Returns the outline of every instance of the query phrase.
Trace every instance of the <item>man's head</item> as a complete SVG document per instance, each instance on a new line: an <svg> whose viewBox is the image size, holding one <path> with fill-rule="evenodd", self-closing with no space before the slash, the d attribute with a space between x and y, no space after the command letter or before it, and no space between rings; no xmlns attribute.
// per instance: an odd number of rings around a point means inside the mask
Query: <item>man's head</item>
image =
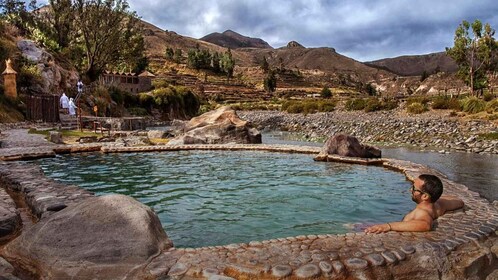
<svg viewBox="0 0 498 280"><path fill-rule="evenodd" d="M443 191L443 185L440 179L436 176L428 174L421 174L418 178L414 180L413 186L411 190L412 194L412 200L418 203L424 201L428 201L433 203L437 201L441 195Z"/></svg>

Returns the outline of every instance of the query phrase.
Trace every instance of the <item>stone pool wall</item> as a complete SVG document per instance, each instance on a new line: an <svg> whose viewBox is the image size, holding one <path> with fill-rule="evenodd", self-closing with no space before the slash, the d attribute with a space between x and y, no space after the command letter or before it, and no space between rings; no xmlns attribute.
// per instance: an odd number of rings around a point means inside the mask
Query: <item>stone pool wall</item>
<svg viewBox="0 0 498 280"><path fill-rule="evenodd" d="M151 259L143 270L142 276L152 279L352 279L464 279L473 277L495 279L498 275L498 239L496 235L498 228L498 209L465 186L448 180L444 175L425 166L406 161L389 159L365 160L329 156L324 160L361 164L374 164L402 172L411 180L423 173L431 173L442 177L445 189L444 193L460 197L466 204L465 209L445 214L437 220L433 231L421 233L404 233L392 232L381 234L350 233L341 235L315 235L297 236L245 243L197 248L170 248ZM39 166L18 160L52 156L58 153L100 151L106 153L193 150L258 150L272 152L307 153L311 157L319 152L319 148L281 145L208 145L119 147L94 145L86 146L55 145L51 147L0 151L0 184L3 189L21 194L30 210L37 219L44 220L65 208L90 198L93 194L76 186L67 186L45 177ZM21 228L15 205L7 197L0 202L8 214L0 216L0 224L16 224L9 233L16 235ZM12 275L15 269L4 261L0 259L0 275Z"/></svg>

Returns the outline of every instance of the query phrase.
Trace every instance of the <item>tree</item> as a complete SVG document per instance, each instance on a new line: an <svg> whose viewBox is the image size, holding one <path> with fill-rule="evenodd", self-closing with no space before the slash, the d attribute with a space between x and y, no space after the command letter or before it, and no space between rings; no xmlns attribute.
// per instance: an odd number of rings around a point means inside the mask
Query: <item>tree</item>
<svg viewBox="0 0 498 280"><path fill-rule="evenodd" d="M175 52L174 57L174 61L179 64L180 63L181 63L183 58L183 54L181 49L176 49Z"/></svg>
<svg viewBox="0 0 498 280"><path fill-rule="evenodd" d="M277 81L275 73L275 72L276 71L270 70L264 80L264 88L266 92L271 93L275 91L277 86Z"/></svg>
<svg viewBox="0 0 498 280"><path fill-rule="evenodd" d="M446 53L455 60L459 67L458 74L470 87L472 95L475 95L475 90L481 89L487 85L487 77L483 72L493 67L492 63L493 49L497 46L493 37L495 32L488 23L483 27L482 23L477 19L471 24L464 20L455 31L454 44L453 48L446 48Z"/></svg>
<svg viewBox="0 0 498 280"><path fill-rule="evenodd" d="M216 52L212 55L211 62L211 67L213 71L213 72L218 73L222 72L221 71L220 62L220 54L217 52Z"/></svg>
<svg viewBox="0 0 498 280"><path fill-rule="evenodd" d="M85 55L83 64L85 68L84 71L87 77L92 81L96 80L106 67L116 67L128 63L132 64L139 62L144 53L145 46L136 14L128 11L129 6L126 0L74 0L74 8L76 21L76 25L80 34Z"/></svg>
<svg viewBox="0 0 498 280"><path fill-rule="evenodd" d="M222 56L220 60L220 61L221 70L225 73L226 73L228 83L230 80L231 77L232 79L235 66L235 61L232 57L231 51L229 47L228 49Z"/></svg>
<svg viewBox="0 0 498 280"><path fill-rule="evenodd" d="M369 96L376 96L377 94L377 92L374 86L371 85L373 84L367 83L365 89L366 91Z"/></svg>
<svg viewBox="0 0 498 280"><path fill-rule="evenodd" d="M424 70L421 76L420 81L421 82L422 82L429 77L429 75L426 70Z"/></svg>
<svg viewBox="0 0 498 280"><path fill-rule="evenodd" d="M26 4L27 1L15 0L0 0L0 16L8 21L17 27L24 32L28 31L28 29L34 25L34 18L32 14L29 10L34 10L36 7L36 0L30 0L28 6Z"/></svg>
<svg viewBox="0 0 498 280"><path fill-rule="evenodd" d="M269 64L266 58L267 57L263 57L262 61L261 62L261 69L265 72L263 73L267 73L269 70Z"/></svg>
<svg viewBox="0 0 498 280"><path fill-rule="evenodd" d="M321 90L320 94L322 98L329 98L333 95L332 94L331 90L327 87L326 86Z"/></svg>
<svg viewBox="0 0 498 280"><path fill-rule="evenodd" d="M174 55L174 51L171 47L167 47L165 53L166 58L171 61L173 60Z"/></svg>

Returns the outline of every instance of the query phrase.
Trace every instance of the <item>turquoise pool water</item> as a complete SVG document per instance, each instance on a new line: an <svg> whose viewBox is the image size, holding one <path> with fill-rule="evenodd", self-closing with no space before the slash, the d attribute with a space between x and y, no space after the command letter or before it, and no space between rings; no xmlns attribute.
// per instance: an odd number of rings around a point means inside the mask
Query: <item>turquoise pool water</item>
<svg viewBox="0 0 498 280"><path fill-rule="evenodd" d="M178 152L117 154L87 154L58 156L54 159L44 159L39 161L47 176L69 184L75 184L101 195L115 193L129 195L154 209L158 215L166 232L177 247L193 247L219 245L309 234L338 234L352 231L352 223L373 223L399 220L414 206L408 191L410 184L402 174L379 167L319 162L314 162L311 155L274 153L247 151L182 151Z"/></svg>

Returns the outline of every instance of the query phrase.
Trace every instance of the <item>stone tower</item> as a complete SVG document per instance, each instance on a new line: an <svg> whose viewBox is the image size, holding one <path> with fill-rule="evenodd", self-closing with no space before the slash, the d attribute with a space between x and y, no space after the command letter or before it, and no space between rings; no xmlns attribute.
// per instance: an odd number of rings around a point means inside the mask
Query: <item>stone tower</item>
<svg viewBox="0 0 498 280"><path fill-rule="evenodd" d="M16 77L17 73L12 67L10 58L6 60L6 68L2 74L4 79L4 92L7 97L11 99L16 99L17 97L17 92Z"/></svg>

